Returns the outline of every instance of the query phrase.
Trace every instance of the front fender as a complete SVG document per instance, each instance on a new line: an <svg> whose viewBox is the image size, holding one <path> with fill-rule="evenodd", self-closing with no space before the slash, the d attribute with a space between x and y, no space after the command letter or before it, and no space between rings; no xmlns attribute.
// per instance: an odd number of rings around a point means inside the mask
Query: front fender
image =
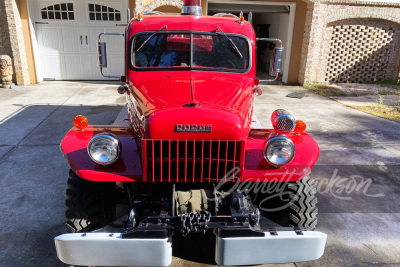
<svg viewBox="0 0 400 267"><path fill-rule="evenodd" d="M264 129L252 129L247 142L244 167L242 181L253 182L291 182L299 180L306 176L311 170L315 164L319 156L319 146L311 136L304 132L298 135L296 134L288 134L285 136L293 141L296 150L293 160L287 164L279 168L272 166L265 160L263 151L267 140L277 135L274 130Z"/></svg>
<svg viewBox="0 0 400 267"><path fill-rule="evenodd" d="M75 128L71 129L66 135L62 141L60 147L62 153L73 171L82 178L94 181L143 181L143 175L141 161L141 156L132 131L129 127L97 126L89 126L82 131ZM250 132L245 151L245 159L241 177L241 181L254 182L290 182L299 180L306 176L311 170L317 161L319 154L319 147L313 138L306 133L298 135L292 134L286 135L294 142L296 149L296 153L294 159L289 163L279 168L272 167L264 158L263 153L263 149L268 139L277 134L272 130L258 129ZM93 136L105 132L109 132L115 134L120 139L122 148L120 159L112 165L107 167L101 166L92 161L87 152L87 146Z"/></svg>
<svg viewBox="0 0 400 267"><path fill-rule="evenodd" d="M142 179L142 171L140 155L132 130L128 127L100 126L89 126L86 129L82 130L73 127L64 137L60 145L61 152L73 171L82 178L94 181L133 181ZM88 144L93 136L103 132L114 133L120 140L122 149L120 158L115 163L110 166L105 167L97 164L91 159L87 151Z"/></svg>

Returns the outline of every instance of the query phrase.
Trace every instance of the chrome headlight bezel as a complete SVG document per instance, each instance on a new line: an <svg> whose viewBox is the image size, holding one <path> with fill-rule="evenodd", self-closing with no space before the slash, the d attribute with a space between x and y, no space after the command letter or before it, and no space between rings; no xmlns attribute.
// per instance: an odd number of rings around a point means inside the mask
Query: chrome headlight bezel
<svg viewBox="0 0 400 267"><path fill-rule="evenodd" d="M117 136L111 133L106 132L98 134L91 139L87 147L87 151L91 159L96 163L103 166L108 166L114 163L120 158L121 150L121 145L120 141ZM106 162L102 161L100 161L93 156L91 152L91 148L94 143L101 140L98 139L102 139L107 142L115 148L116 152L116 156L111 160Z"/></svg>
<svg viewBox="0 0 400 267"><path fill-rule="evenodd" d="M270 164L274 166L279 167L284 165L287 164L292 161L295 155L295 146L292 140L284 136L277 136L272 138L267 141L263 152L265 160ZM286 161L277 163L278 162L272 162L272 161L268 156L268 149L270 149L272 145L276 143L277 142L282 142L289 146L292 152L290 156Z"/></svg>

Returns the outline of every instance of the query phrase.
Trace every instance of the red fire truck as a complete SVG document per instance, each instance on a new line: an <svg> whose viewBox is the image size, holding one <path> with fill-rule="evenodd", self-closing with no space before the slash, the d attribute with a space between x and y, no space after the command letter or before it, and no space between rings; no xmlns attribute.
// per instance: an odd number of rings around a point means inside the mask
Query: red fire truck
<svg viewBox="0 0 400 267"><path fill-rule="evenodd" d="M319 157L319 147L312 137L305 132L306 124L283 109L276 110L271 114L272 129L254 128L253 103L254 97L262 93L256 78L256 41L267 41L275 44L272 72L279 76L283 48L279 39L256 38L252 25L243 18L228 14L202 16L199 0L186 0L181 15L165 15L157 13L139 14L128 23L125 32L125 74L120 78L124 84L117 89L119 93L126 95L129 125L123 126L90 125L84 116L76 116L74 126L64 137L59 148L70 167L66 204L66 227L70 233L57 236L55 240L58 258L66 264L97 266L168 266L172 259L172 235L192 236L211 232L215 234L215 260L218 265L246 265L308 261L317 259L323 255L327 235L315 230L318 212L315 185L309 173ZM99 36L98 48L100 69L107 67L106 45Z"/></svg>

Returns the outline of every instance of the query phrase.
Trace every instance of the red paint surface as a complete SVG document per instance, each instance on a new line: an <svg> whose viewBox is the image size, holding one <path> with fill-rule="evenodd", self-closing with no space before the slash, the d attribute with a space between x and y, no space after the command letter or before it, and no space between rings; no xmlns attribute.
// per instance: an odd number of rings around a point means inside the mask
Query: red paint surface
<svg viewBox="0 0 400 267"><path fill-rule="evenodd" d="M299 135L291 134L285 135L293 141L296 151L293 160L287 164L279 168L272 167L264 158L263 151L266 141L277 134L272 130L252 130L247 143L245 154L245 163L242 181L252 181L256 182L267 181L284 181L286 182L300 180L309 173L317 161L319 154L319 149L318 145L313 138L304 132Z"/></svg>
<svg viewBox="0 0 400 267"><path fill-rule="evenodd" d="M250 50L252 68L246 73L219 72L211 71L185 70L136 71L130 70L127 56L126 77L130 92L129 96L136 107L139 118L132 118L133 124L138 125L136 132L142 134L144 138L183 139L213 139L244 140L248 134L250 125L249 110L253 96L253 90L255 82L255 68L256 64L255 45L255 34L253 28L249 23L239 24L237 19L206 16L182 16L145 16L142 21L132 20L126 31L126 52L129 56L129 43L134 34L145 31L158 31L162 26L167 25L166 31L180 31L213 32L219 27L226 33L233 33L242 35L250 40ZM175 124L212 124L213 130L211 134L199 134L185 135L174 133ZM201 107L183 107L190 103L196 103Z"/></svg>
<svg viewBox="0 0 400 267"><path fill-rule="evenodd" d="M251 68L247 73L235 73L191 70L149 71L130 71L129 56L126 56L126 82L128 86L128 97L133 104L128 108L132 127L89 126L82 132L75 128L68 132L61 144L61 149L72 170L85 179L96 181L143 181L141 155L135 139L141 144L141 138L171 140L233 140L244 141L241 154L246 158L241 163L241 181L295 181L307 175L318 159L319 149L315 141L306 133L299 135L290 134L286 135L295 143L296 155L290 163L278 169L268 164L263 156L264 143L275 134L273 130L250 130L250 118L252 113L253 87L259 82L255 78L256 55L255 34L252 26L248 23L239 24L237 19L231 18L200 16L177 16L145 16L142 21L132 20L126 29L126 55L129 55L129 41L135 33L146 31L156 31L167 24L167 31L180 31L213 32L219 27L226 33L241 34L250 40ZM107 167L100 166L91 160L86 147L93 136L103 132L111 132L120 138L122 146L121 158L111 166ZM212 125L212 132L175 132L175 124ZM197 105L188 107L189 103Z"/></svg>
<svg viewBox="0 0 400 267"><path fill-rule="evenodd" d="M84 179L95 181L143 181L141 162L140 154L130 129L121 127L95 127L89 126L87 131L81 131L73 129L67 133L61 144L61 149L72 170ZM252 130L249 137L245 151L245 157L244 166L241 166L242 170L242 181L262 182L269 181L296 181L308 174L318 158L319 152L319 148L315 141L306 133L299 135L291 134L287 136L294 142L296 149L296 154L293 160L288 164L278 169L275 168L266 162L263 156L263 148L267 140L275 135L274 130ZM121 158L114 164L108 167L103 167L93 162L90 158L87 151L87 146L92 136L103 132L110 132L118 136L121 142L122 149Z"/></svg>
<svg viewBox="0 0 400 267"><path fill-rule="evenodd" d="M79 176L85 179L95 181L133 181L142 179L142 171L140 158L136 144L131 131L129 127L89 126L83 131L78 130L75 128L71 129L66 135L62 141L60 147L65 158L74 172ZM87 146L93 136L105 132L114 133L120 140L122 149L121 150L121 157L113 165L106 167L99 165L90 158L87 151Z"/></svg>

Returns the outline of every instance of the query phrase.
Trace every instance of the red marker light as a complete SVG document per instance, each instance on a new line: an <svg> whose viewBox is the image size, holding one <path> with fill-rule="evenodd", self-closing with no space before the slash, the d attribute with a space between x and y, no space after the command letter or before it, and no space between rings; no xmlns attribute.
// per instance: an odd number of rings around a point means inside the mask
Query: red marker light
<svg viewBox="0 0 400 267"><path fill-rule="evenodd" d="M88 121L84 116L80 115L79 115L75 117L73 121L75 127L81 130L84 130L88 125Z"/></svg>

